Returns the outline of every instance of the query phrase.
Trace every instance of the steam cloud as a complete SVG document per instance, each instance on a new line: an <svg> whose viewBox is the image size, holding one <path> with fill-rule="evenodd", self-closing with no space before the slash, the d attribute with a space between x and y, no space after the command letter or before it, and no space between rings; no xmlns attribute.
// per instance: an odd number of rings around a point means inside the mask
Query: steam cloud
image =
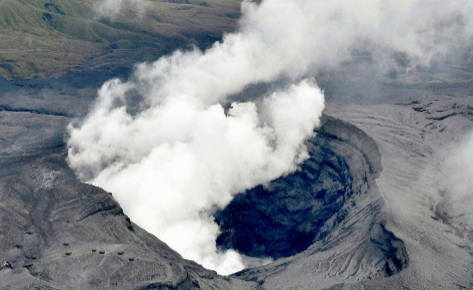
<svg viewBox="0 0 473 290"><path fill-rule="evenodd" d="M259 5L246 1L242 2L242 17L237 31L228 35L204 52L195 49L187 52L177 51L150 64L139 64L131 80L124 82L115 79L105 83L99 92L98 100L83 124L70 126L68 162L81 179L112 191L126 212L136 223L166 242L184 256L225 274L244 268L241 256L233 251L219 253L215 245L218 229L211 216L213 208L227 205L235 194L293 171L308 156L303 142L311 137L324 107L323 94L310 77L322 68L334 67L350 59L352 49L368 49L381 66L393 66L393 55L404 54L412 65L425 65L450 51L453 41L471 36L473 1L405 0L390 1L380 0L331 1L313 0L265 0ZM282 79L291 81L292 85L267 94L252 102L232 103L228 111L221 105L252 84L275 82Z"/></svg>

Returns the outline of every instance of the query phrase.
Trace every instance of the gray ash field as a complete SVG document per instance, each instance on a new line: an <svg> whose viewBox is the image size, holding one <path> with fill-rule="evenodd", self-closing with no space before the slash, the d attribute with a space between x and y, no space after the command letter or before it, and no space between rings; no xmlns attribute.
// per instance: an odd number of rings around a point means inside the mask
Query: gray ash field
<svg viewBox="0 0 473 290"><path fill-rule="evenodd" d="M173 22L171 13L155 21L165 28L167 20L172 22L156 48L149 45L159 37L147 32L152 25L134 19L108 23L88 23L120 30L126 37L111 42L121 44L110 52L107 47L109 40L95 44L68 64L65 55L52 62L42 57L43 69L28 67L18 53L13 53L10 63L6 43L0 44L0 74L9 79L0 79L0 289L10 290L187 289L257 289L274 290L297 289L387 289L412 290L473 289L473 199L471 195L459 200L449 188L448 174L443 166L448 151L473 129L473 63L466 57L461 65L445 64L434 68L417 70L405 75L372 75L365 70L350 78L346 72L358 71L357 61L348 63L338 72L319 74L318 84L325 91L326 107L316 135L306 142L309 156L296 171L236 195L226 207L215 209L213 216L220 229L216 244L220 250L233 249L249 258L272 259L269 264L248 268L228 276L223 276L183 257L159 239L145 231L126 215L112 193L80 181L67 163L67 125L86 116L95 99L97 89L111 77L129 78L133 63L158 57L176 48L196 44L205 48L235 26L239 1L216 1L199 2L193 1L157 1L154 17L163 9L177 13L175 8L184 7L187 14L210 15L211 22L202 16L197 18L198 26L186 22L186 16ZM48 9L61 28L71 32L67 17L58 12L54 5L27 5L20 0L16 5L36 15L39 9ZM88 4L61 0L66 12ZM131 43L136 37L146 44L136 48L139 53L130 55ZM73 38L62 35L65 47L72 50ZM41 31L53 36L44 22ZM87 34L78 43L88 46ZM16 39L16 35L9 30L5 37ZM90 57L90 66L78 65ZM8 16L4 10L0 15L3 19Z"/></svg>

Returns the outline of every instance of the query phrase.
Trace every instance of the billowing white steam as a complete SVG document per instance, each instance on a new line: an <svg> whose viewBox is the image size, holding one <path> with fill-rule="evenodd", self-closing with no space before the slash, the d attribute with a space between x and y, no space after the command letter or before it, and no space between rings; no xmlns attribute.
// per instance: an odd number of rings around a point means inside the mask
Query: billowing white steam
<svg viewBox="0 0 473 290"><path fill-rule="evenodd" d="M332 0L265 0L259 6L244 0L242 7L242 18L237 32L225 35L223 40L206 51L176 52L153 63L139 65L131 79L124 83L117 80L108 81L99 92L98 100L83 124L70 127L68 162L82 179L112 191L128 215L138 224L166 242L184 256L223 273L235 272L244 266L239 255L233 251L218 253L215 245L218 229L211 216L213 208L227 205L235 194L293 171L308 156L303 142L312 135L324 106L322 94L313 81L302 79L324 67L333 67L350 58L352 49L367 48L380 63L389 64L393 53L405 54L413 64L428 64L434 57L447 53L456 40L470 35L473 1L407 0ZM241 92L251 84L268 83L282 79L290 80L294 85L270 93L253 102L234 103L227 112L222 106L230 96Z"/></svg>
<svg viewBox="0 0 473 290"><path fill-rule="evenodd" d="M320 115L324 106L322 93L310 82L304 81L281 92L276 92L265 98L258 108L254 103L235 103L226 115L220 104L207 104L191 95L181 94L170 95L158 105L154 105L135 117L129 116L124 107L112 107L114 98L120 98L130 86L113 80L102 88L99 94L99 103L82 127L71 131L69 162L79 174L87 173L90 168L95 170L91 182L111 191L134 222L160 238L182 254L222 273L229 273L243 267L238 255L232 252L222 255L217 254L215 240L218 234L218 227L212 219L210 210L215 206L222 207L229 203L235 194L260 184L265 183L293 170L307 156L303 141L312 135L314 127L318 125Z"/></svg>

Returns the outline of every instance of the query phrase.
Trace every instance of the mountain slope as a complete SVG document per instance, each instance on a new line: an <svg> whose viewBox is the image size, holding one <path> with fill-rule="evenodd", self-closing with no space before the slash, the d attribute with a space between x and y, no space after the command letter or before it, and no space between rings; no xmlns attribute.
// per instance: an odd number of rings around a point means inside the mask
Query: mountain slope
<svg viewBox="0 0 473 290"><path fill-rule="evenodd" d="M118 14L101 16L99 9L102 1L57 0L53 1L45 0L2 0L0 6L0 76L9 79L15 78L54 77L64 75L67 71L100 70L107 71L122 66L131 67L138 62L157 59L161 55L172 52L175 48L192 43L202 46L209 45L221 36L223 31L231 31L235 25L235 18L239 16L240 1L235 0L186 1L182 3L174 1L149 1L135 2L145 6L144 10L125 1L122 8Z"/></svg>

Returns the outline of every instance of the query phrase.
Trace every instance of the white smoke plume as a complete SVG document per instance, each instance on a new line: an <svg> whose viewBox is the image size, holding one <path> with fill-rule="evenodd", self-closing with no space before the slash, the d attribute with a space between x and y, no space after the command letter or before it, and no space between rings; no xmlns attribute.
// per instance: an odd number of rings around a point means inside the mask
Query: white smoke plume
<svg viewBox="0 0 473 290"><path fill-rule="evenodd" d="M235 194L294 171L308 155L303 142L311 137L324 107L324 96L309 76L322 68L335 66L350 59L352 49L368 49L382 66L389 65L392 54L405 54L414 65L426 65L436 58L448 53L458 38L469 39L472 27L470 20L473 10L473 1L405 0L392 1L380 0L329 1L315 0L265 0L259 5L244 0L238 30L203 52L196 49L187 52L177 51L150 64L139 64L132 78L125 82L114 80L107 82L99 92L98 99L83 124L70 126L68 162L81 179L111 191L133 221L166 242L184 256L226 275L244 267L241 257L233 251L219 253L214 245L219 230L212 218L212 211L229 203ZM251 84L270 83L282 79L292 82L290 86L267 94L252 102L234 103L227 112L223 106L231 96L240 93Z"/></svg>
<svg viewBox="0 0 473 290"><path fill-rule="evenodd" d="M123 96L131 85L113 81L105 85L99 93L99 101L95 110L80 129L71 129L69 160L71 166L83 177L93 169L91 182L113 192L125 211L135 222L167 243L182 254L222 273L230 273L243 268L240 256L231 251L222 255L217 253L215 241L219 231L211 216L213 206L222 207L229 203L234 195L247 189L272 180L295 169L307 156L303 141L312 135L314 127L318 125L320 116L324 106L322 93L310 82L304 81L285 90L268 95L257 107L254 103L234 103L226 114L221 104L207 104L191 95L181 94L172 95L134 117L130 116L124 107L114 107L112 103Z"/></svg>

